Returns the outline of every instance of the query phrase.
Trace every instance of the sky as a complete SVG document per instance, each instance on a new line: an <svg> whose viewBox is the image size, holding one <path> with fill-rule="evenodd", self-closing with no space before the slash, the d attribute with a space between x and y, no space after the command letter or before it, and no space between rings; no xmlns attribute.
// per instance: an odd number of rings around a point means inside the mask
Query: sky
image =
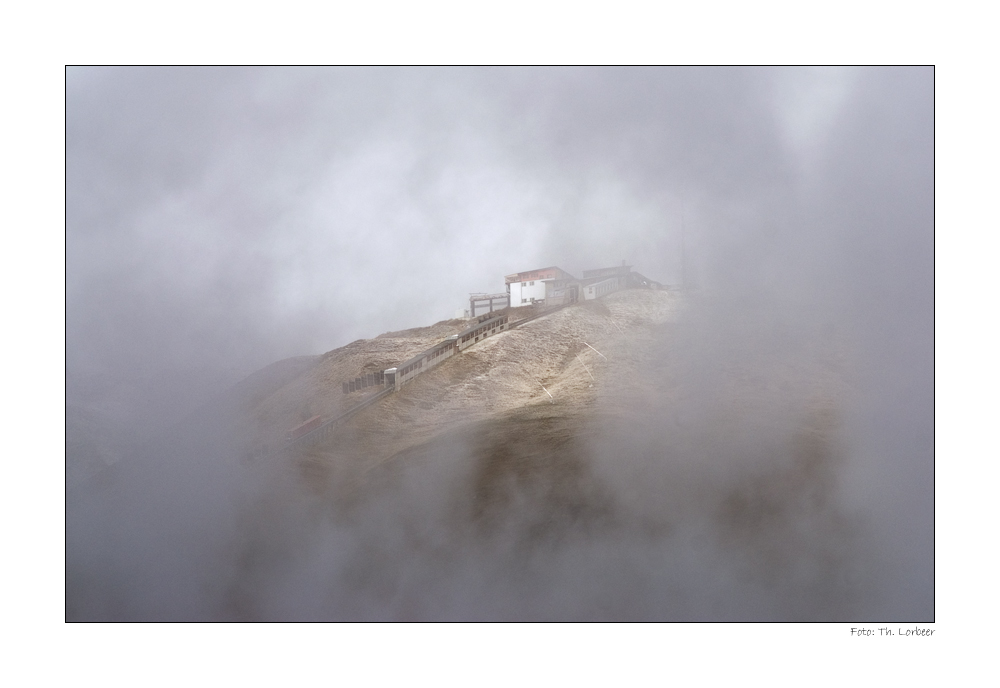
<svg viewBox="0 0 1000 688"><path fill-rule="evenodd" d="M503 291L503 275L554 264L573 273L626 261L650 279L690 288L707 304L693 320L695 369L749 355L728 345L743 321L792 357L794 337L828 333L850 344L856 393L846 415L857 448L869 454L847 474L849 500L862 505L879 504L882 543L910 574L890 606L926 620L933 600L934 72L929 68L68 68L66 75L66 309L67 405L77 413L96 413L109 427L161 431L242 377L278 359L326 352L356 339L451 318L474 291Z"/></svg>

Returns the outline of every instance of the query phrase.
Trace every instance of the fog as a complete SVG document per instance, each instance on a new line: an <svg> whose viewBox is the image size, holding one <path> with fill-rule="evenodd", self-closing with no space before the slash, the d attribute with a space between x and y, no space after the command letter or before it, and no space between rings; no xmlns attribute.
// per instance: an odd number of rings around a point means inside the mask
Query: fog
<svg viewBox="0 0 1000 688"><path fill-rule="evenodd" d="M67 79L67 619L384 619L933 620L933 70L928 68L282 69L70 69ZM685 314L656 349L671 364L648 374L686 390L682 400L652 395L638 411L572 442L565 458L584 466L609 513L555 528L559 537L526 547L524 532L556 517L531 490L513 497L518 515L487 533L447 524L465 482L475 476L475 439L459 430L390 480L352 513L330 516L329 497L305 492L289 468L276 464L247 470L212 424L231 385L275 360L321 353L386 331L431 324L467 307L469 292L503 291L503 275L553 264L575 273L625 261L653 280L684 287ZM735 421L722 411L729 370L771 381ZM837 394L817 401L814 374L831 346L845 363ZM756 499L780 516L755 530L745 504ZM820 437L817 464L796 464L802 436ZM669 536L634 525L661 517L672 523ZM772 495L769 484L800 485L802 493Z"/></svg>

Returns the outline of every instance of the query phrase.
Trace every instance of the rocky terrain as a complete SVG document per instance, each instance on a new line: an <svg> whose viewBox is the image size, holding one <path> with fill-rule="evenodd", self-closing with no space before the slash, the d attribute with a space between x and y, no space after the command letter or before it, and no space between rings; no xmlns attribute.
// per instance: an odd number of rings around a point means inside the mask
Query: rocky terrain
<svg viewBox="0 0 1000 688"><path fill-rule="evenodd" d="M443 434L455 432L466 426L514 416L526 418L556 416L579 421L595 412L599 391L636 383L635 352L653 331L674 319L680 301L677 293L635 290L560 310L484 341L427 372L341 426L332 441L303 452L294 452L296 459L318 467L326 466L363 473ZM286 381L280 388L263 390L258 384L246 384L242 405L249 436L260 442L279 446L283 431L316 414L329 420L382 389L378 387L343 395L341 382L369 372L387 369L473 324L474 320L447 320L425 328L387 333L370 340L360 340L316 358L308 370ZM512 322L539 313L530 307L509 310Z"/></svg>

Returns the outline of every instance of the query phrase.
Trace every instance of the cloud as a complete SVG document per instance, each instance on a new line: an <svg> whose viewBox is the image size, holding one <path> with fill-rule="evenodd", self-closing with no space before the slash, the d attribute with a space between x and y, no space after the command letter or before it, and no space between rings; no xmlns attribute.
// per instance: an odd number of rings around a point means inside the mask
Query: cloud
<svg viewBox="0 0 1000 688"><path fill-rule="evenodd" d="M826 574L810 571L832 556L836 575L865 577L848 561L883 562L901 586L864 607L926 619L932 598L933 256L933 72L929 69L653 69L113 69L69 69L67 84L67 402L111 427L161 431L244 375L278 358L327 351L355 339L449 318L471 291L500 291L503 274L555 264L573 272L626 260L651 279L676 283L684 272L696 295L680 335L662 343L687 394L682 403L657 397L683 425L691 450L675 451L650 482L670 492L672 471L717 496L717 511L675 496L698 517L678 532L694 540L728 522L746 557L669 544L627 528L622 544L603 538L575 540L537 563L533 587L498 580L502 598L557 611L589 595L607 595L608 608L639 615L644 594L665 614L696 615L721 595L746 595L748 615L830 614L838 600L809 601ZM144 490L153 491L158 510L115 541L111 518L87 491L69 494L82 519L70 532L72 558L94 580L127 578L135 566L151 575L173 538L196 541L188 570L168 574L186 582L174 594L196 607L189 577L219 573L239 558L207 564L204 551L240 551L223 524L198 541L199 519L232 525L242 512L235 506L217 519L213 504L296 492L273 475L236 490L227 484L241 469L211 469L192 457L160 482L157 457L176 451L159 436L129 468L110 503L121 513L146 512ZM290 522L312 508L288 497L263 550L296 550L291 567L276 566L258 582L208 596L228 614L294 615L309 608L291 592L315 570L398 576L402 599L410 595L410 613L500 613L475 583L499 554L479 551L441 570L434 556L404 561L365 550L365 537L399 537L405 523L435 518L447 499L403 483L409 506L385 522L370 512L361 522L292 537ZM794 440L817 421L804 411L832 359L842 373L836 396L838 424L826 451L834 477L822 508L803 506L804 492L775 493L768 480L793 484L827 474L802 467ZM661 418L636 413L634 465L590 459L614 498L637 493L625 475L671 441ZM790 603L739 582L737 560L753 561L754 546L800 563ZM758 394L724 437L713 437L735 371ZM137 584L128 614L156 615L168 607ZM688 607L656 597L660 583L694 591ZM740 522L769 509L778 514L765 538ZM618 598L608 581L631 575L639 598ZM188 480L199 484L182 519L172 511ZM543 594L582 568L562 602ZM814 547L793 528L797 518L824 537ZM701 588L690 582L722 560L717 579ZM619 508L642 522L647 496ZM879 524L858 540L855 517ZM385 609L358 605L350 614L378 615ZM346 588L327 589L335 609ZM711 447L717 463L696 462ZM839 548L850 540L853 560Z"/></svg>

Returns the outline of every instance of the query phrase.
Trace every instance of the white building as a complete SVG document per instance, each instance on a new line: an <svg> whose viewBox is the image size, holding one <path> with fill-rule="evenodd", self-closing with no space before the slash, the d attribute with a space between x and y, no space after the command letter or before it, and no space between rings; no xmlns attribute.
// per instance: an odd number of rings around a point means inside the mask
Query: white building
<svg viewBox="0 0 1000 688"><path fill-rule="evenodd" d="M510 307L516 307L545 302L547 286L556 281L574 279L570 274L552 265L552 267L522 272L505 276L506 289L510 296Z"/></svg>

